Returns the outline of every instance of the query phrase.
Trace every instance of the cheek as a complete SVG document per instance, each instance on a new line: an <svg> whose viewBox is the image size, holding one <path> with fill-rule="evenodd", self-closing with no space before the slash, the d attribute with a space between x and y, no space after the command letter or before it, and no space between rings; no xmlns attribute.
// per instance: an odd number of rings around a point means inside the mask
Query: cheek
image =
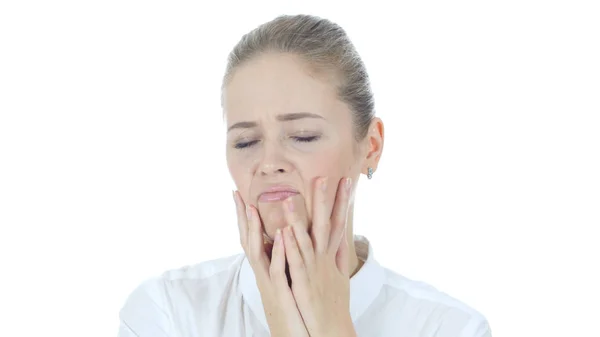
<svg viewBox="0 0 600 337"><path fill-rule="evenodd" d="M352 174L354 170L355 158L350 154L339 151L328 151L311 156L310 160L304 162L301 170L306 184L305 189L308 193L306 196L307 209L309 217L312 218L312 197L315 180L319 177L328 177L329 181L327 191L328 198L334 201L336 194L338 185L341 179Z"/></svg>
<svg viewBox="0 0 600 337"><path fill-rule="evenodd" d="M355 160L351 153L333 150L331 151L325 151L316 155L311 156L309 161L303 165L302 173L305 178L312 177L311 181L318 177L325 176L332 178L340 177L347 175L351 172Z"/></svg>
<svg viewBox="0 0 600 337"><path fill-rule="evenodd" d="M231 177L240 193L244 202L247 202L249 197L249 193L252 176L250 169L249 170L250 165L243 160L243 157L238 156L234 156L227 154L227 163L228 167Z"/></svg>

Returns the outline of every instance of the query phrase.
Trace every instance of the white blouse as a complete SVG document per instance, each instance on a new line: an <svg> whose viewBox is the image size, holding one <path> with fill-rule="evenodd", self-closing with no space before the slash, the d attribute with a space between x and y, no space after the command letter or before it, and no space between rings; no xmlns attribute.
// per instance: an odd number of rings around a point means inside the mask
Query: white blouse
<svg viewBox="0 0 600 337"><path fill-rule="evenodd" d="M261 300L252 269L244 254L240 254L165 272L159 277L145 281L132 292L120 312L119 337L149 337L270 336ZM485 318L472 308L424 283L410 280L379 265L375 259L369 242L364 236L355 236L356 250L359 258L365 262L361 269L350 279L350 313L358 336L405 337L491 337L491 331Z"/></svg>

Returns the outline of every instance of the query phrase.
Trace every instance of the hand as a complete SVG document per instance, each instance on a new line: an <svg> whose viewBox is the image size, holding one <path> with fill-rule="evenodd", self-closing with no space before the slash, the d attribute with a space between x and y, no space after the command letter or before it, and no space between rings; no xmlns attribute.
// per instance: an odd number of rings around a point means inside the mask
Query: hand
<svg viewBox="0 0 600 337"><path fill-rule="evenodd" d="M285 248L282 240L281 230L277 230L270 260L265 251L263 240L263 227L257 209L252 206L246 207L238 192L234 192L234 198L236 205L241 244L254 272L262 300L271 335L275 337L305 337L309 336L298 309L289 285L285 270L286 264Z"/></svg>
<svg viewBox="0 0 600 337"><path fill-rule="evenodd" d="M331 203L326 196L327 184L326 178L319 178L314 189L311 234L306 231L307 225L306 213L297 207L293 196L284 202L284 213L289 226L282 231L286 256L292 281L292 292L310 336L356 336L349 310L349 252L346 237L346 223L350 197L351 183L350 178L342 179L338 185L335 201Z"/></svg>

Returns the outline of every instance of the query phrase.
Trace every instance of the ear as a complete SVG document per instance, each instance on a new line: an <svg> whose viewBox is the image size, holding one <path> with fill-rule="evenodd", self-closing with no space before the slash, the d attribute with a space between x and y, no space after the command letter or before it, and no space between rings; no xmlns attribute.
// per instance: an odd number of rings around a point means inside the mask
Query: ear
<svg viewBox="0 0 600 337"><path fill-rule="evenodd" d="M384 142L384 127L383 122L379 117L375 117L370 124L369 129L365 141L366 150L365 159L361 172L366 175L369 167L376 171L378 164L382 154Z"/></svg>

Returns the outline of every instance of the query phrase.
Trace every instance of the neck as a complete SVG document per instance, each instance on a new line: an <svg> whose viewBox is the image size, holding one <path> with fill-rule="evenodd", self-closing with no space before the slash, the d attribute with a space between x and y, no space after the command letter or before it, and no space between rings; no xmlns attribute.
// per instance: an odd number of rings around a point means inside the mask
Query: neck
<svg viewBox="0 0 600 337"><path fill-rule="evenodd" d="M348 260L349 265L350 277L354 276L360 269L364 263L358 257L356 252L356 248L354 243L353 224L353 204L351 204L348 213L347 217L346 238L348 244L349 252L349 262Z"/></svg>

